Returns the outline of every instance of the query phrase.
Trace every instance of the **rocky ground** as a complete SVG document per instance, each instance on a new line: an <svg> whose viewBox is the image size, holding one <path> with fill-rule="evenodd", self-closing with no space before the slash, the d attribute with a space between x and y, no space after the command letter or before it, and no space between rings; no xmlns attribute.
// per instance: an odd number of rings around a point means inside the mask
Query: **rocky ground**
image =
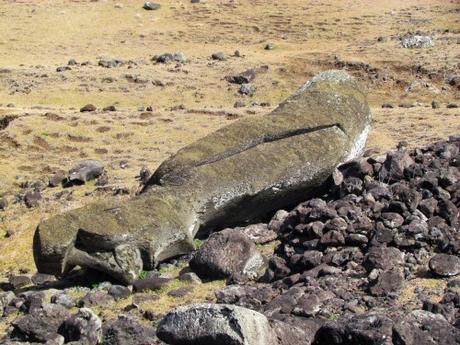
<svg viewBox="0 0 460 345"><path fill-rule="evenodd" d="M59 344L162 344L161 340L171 344L460 344L460 338L460 218L460 137L451 137L449 141L436 143L426 148L406 149L404 143L385 156L364 158L346 163L336 170L324 188L325 192L300 204L291 211L279 210L269 222L216 232L203 242L193 254L162 264L158 271L146 272L129 288L102 279L101 275L77 269L67 277L57 282L54 277L37 274L30 279L27 275L11 275L8 283L3 283L0 299L5 321L9 322L5 344L34 343ZM165 303L165 297L179 299L184 306L161 314L154 311L156 303ZM186 297L196 294L204 284L213 284L214 295L202 295L207 304L193 304L194 300ZM115 307L122 313L116 318L107 311ZM81 286L93 282L89 288Z"/></svg>
<svg viewBox="0 0 460 345"><path fill-rule="evenodd" d="M458 267L457 211L458 141L433 146L432 151L409 151L460 133L459 47L460 39L459 7L457 1L386 1L382 3L357 2L251 1L183 1L162 1L159 10L145 10L143 1L0 1L0 227L0 278L2 282L0 336L59 343L64 340L94 343L94 334L109 344L130 344L126 334L135 334L136 344L159 342L155 334L160 317L176 306L215 301L253 309L260 326L282 338L287 324L305 331L299 338L320 343L420 344L453 343L458 339L458 281L444 276ZM130 198L159 163L183 146L239 118L266 114L313 74L329 68L346 69L366 86L375 123L367 145L367 155L374 158L345 167L334 175L334 186L317 200L307 201L290 212L279 212L270 223L248 227L244 231L256 244L231 232L227 234L250 254L251 262L268 264L234 274L208 262L212 255L197 255L190 264L197 273L211 270L216 276L200 278L189 272L189 256L162 265L156 272L143 272L141 278L155 276L128 289L108 283L101 277L78 271L58 283L53 278L35 274L31 247L33 232L40 219L105 198ZM386 162L378 157L404 140L409 156L402 149ZM169 334L167 322L160 334L170 342ZM207 316L211 306L201 308ZM353 331L346 326L350 324L358 325Z"/></svg>

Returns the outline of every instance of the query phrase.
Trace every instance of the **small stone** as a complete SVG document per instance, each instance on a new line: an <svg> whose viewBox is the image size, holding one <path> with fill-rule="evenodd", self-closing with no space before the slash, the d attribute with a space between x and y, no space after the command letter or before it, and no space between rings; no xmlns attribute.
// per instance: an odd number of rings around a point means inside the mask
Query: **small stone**
<svg viewBox="0 0 460 345"><path fill-rule="evenodd" d="M75 305L75 301L67 294L63 292L59 292L51 297L51 303L60 305L65 307L69 309L74 307Z"/></svg>
<svg viewBox="0 0 460 345"><path fill-rule="evenodd" d="M103 329L103 340L102 344L113 345L141 345L160 344L156 336L155 328L145 326L133 318L124 316L119 316L117 320L113 320L104 322Z"/></svg>
<svg viewBox="0 0 460 345"><path fill-rule="evenodd" d="M70 70L72 70L72 68L68 66L63 66L56 68L56 72L64 72Z"/></svg>
<svg viewBox="0 0 460 345"><path fill-rule="evenodd" d="M31 285L32 283L30 277L21 275L14 275L9 277L9 283L13 289L18 289L28 285Z"/></svg>
<svg viewBox="0 0 460 345"><path fill-rule="evenodd" d="M130 289L128 287L120 285L112 285L108 290L108 294L112 296L116 300L125 299L129 297L131 293Z"/></svg>
<svg viewBox="0 0 460 345"><path fill-rule="evenodd" d="M36 190L32 191L28 191L24 196L24 201L25 205L29 208L37 207L42 199L42 195L41 195L40 191Z"/></svg>
<svg viewBox="0 0 460 345"><path fill-rule="evenodd" d="M390 109L394 108L394 105L390 103L384 103L383 105L382 103L382 108L385 108Z"/></svg>
<svg viewBox="0 0 460 345"><path fill-rule="evenodd" d="M458 256L445 254L437 254L431 258L429 262L429 267L432 272L439 276L444 277L456 276L456 275L460 274L460 259Z"/></svg>
<svg viewBox="0 0 460 345"><path fill-rule="evenodd" d="M259 244L264 244L276 240L278 234L274 231L269 229L268 228L267 224L261 223L257 224L253 224L246 227L241 230L240 231L250 238L254 243Z"/></svg>
<svg viewBox="0 0 460 345"><path fill-rule="evenodd" d="M66 343L71 342L76 342L80 344L95 345L99 344L102 340L102 322L98 316L89 308L81 308L76 315L73 316L66 320L59 328L59 333L64 336Z"/></svg>
<svg viewBox="0 0 460 345"><path fill-rule="evenodd" d="M455 103L449 103L447 106L448 109L458 108L459 106Z"/></svg>
<svg viewBox="0 0 460 345"><path fill-rule="evenodd" d="M88 104L84 106L80 109L80 112L92 112L96 111L97 108L93 105L92 104Z"/></svg>
<svg viewBox="0 0 460 345"><path fill-rule="evenodd" d="M104 291L93 291L89 292L82 298L77 303L79 307L85 307L104 306L108 305L114 302L114 298L106 292Z"/></svg>
<svg viewBox="0 0 460 345"><path fill-rule="evenodd" d="M222 52L216 52L218 53L213 53L211 56L213 60L223 61L227 60L227 56Z"/></svg>
<svg viewBox="0 0 460 345"><path fill-rule="evenodd" d="M234 104L234 108L241 108L246 106L246 104L242 101L236 101Z"/></svg>
<svg viewBox="0 0 460 345"><path fill-rule="evenodd" d="M179 276L179 280L184 281L195 284L201 284L202 282L200 278L193 272L188 272L184 273Z"/></svg>
<svg viewBox="0 0 460 345"><path fill-rule="evenodd" d="M275 46L273 43L269 43L265 45L264 49L267 50L272 50L276 47Z"/></svg>
<svg viewBox="0 0 460 345"><path fill-rule="evenodd" d="M192 287L184 287L173 290L172 289L169 293L168 291L168 296L179 298L183 297L193 292L194 288Z"/></svg>
<svg viewBox="0 0 460 345"><path fill-rule="evenodd" d="M6 197L0 197L0 210L5 210L8 206L8 201Z"/></svg>
<svg viewBox="0 0 460 345"><path fill-rule="evenodd" d="M431 47L434 45L433 40L430 36L420 35L409 35L407 36L402 38L401 40L401 44L403 48L424 48Z"/></svg>
<svg viewBox="0 0 460 345"><path fill-rule="evenodd" d="M431 105L432 109L436 109L440 108L440 103L437 101L433 100L431 103Z"/></svg>
<svg viewBox="0 0 460 345"><path fill-rule="evenodd" d="M23 340L30 341L40 342L44 343L57 334L59 328L65 320L69 318L70 314L67 309L59 305L49 304L45 304L43 308L35 311L25 316L19 318L12 322L13 330L12 334Z"/></svg>
<svg viewBox="0 0 460 345"><path fill-rule="evenodd" d="M48 183L50 187L56 187L60 185L65 181L66 177L64 173L63 172L59 172L50 177Z"/></svg>
<svg viewBox="0 0 460 345"><path fill-rule="evenodd" d="M137 280L133 283L133 287L136 292L138 292L150 290L158 290L170 284L172 280L173 279L153 276L148 278Z"/></svg>
<svg viewBox="0 0 460 345"><path fill-rule="evenodd" d="M373 296L387 296L393 294L397 292L403 287L404 277L400 269L396 268L390 270L381 272L378 277L376 283L370 287L370 291Z"/></svg>
<svg viewBox="0 0 460 345"><path fill-rule="evenodd" d="M117 110L115 106L113 105L109 105L111 106L107 106L103 108L103 111L108 112L112 112Z"/></svg>
<svg viewBox="0 0 460 345"><path fill-rule="evenodd" d="M255 93L256 89L253 85L249 84L242 84L239 89L238 92L241 94L251 96Z"/></svg>
<svg viewBox="0 0 460 345"><path fill-rule="evenodd" d="M41 273L37 273L33 275L31 279L34 284L38 286L48 283L56 281L56 277L55 276Z"/></svg>
<svg viewBox="0 0 460 345"><path fill-rule="evenodd" d="M143 9L148 10L156 10L160 9L161 5L157 3L149 2L148 1L144 3L143 8Z"/></svg>
<svg viewBox="0 0 460 345"><path fill-rule="evenodd" d="M69 181L73 183L82 184L88 181L96 178L100 176L104 171L104 166L102 162L95 160L84 160L79 163L69 170Z"/></svg>

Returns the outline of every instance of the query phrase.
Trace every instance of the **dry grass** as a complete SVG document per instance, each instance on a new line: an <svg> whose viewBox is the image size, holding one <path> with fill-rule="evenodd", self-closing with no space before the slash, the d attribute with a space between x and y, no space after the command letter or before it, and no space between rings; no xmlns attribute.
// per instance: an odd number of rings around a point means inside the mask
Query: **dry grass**
<svg viewBox="0 0 460 345"><path fill-rule="evenodd" d="M428 300L434 303L438 303L443 296L443 292L446 286L446 282L444 280L436 279L421 278L417 278L408 282L403 290L399 295L397 303L402 306L406 306L410 305L414 307L421 307L421 301L417 298L416 289L421 289L428 290L428 293L424 296L425 300Z"/></svg>

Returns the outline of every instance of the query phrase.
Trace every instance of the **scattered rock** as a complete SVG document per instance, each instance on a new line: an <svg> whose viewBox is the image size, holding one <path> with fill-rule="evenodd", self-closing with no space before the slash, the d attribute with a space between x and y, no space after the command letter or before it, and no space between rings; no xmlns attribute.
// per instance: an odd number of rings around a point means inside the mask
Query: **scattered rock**
<svg viewBox="0 0 460 345"><path fill-rule="evenodd" d="M223 61L227 60L227 55L222 52L216 52L218 53L213 53L211 56L213 60Z"/></svg>
<svg viewBox="0 0 460 345"><path fill-rule="evenodd" d="M0 210L5 210L8 206L8 201L6 197L0 197Z"/></svg>
<svg viewBox="0 0 460 345"><path fill-rule="evenodd" d="M361 315L354 315L345 317L336 322L328 322L320 328L316 335L315 342L316 345L330 345L332 340L334 345L350 345L354 344L358 345L371 344L391 344L393 322L388 318L378 314L365 314Z"/></svg>
<svg viewBox="0 0 460 345"><path fill-rule="evenodd" d="M67 71L72 70L72 68L68 66L63 66L56 68L56 72L63 72Z"/></svg>
<svg viewBox="0 0 460 345"><path fill-rule="evenodd" d="M63 322L71 316L68 310L62 306L53 304L45 304L42 309L36 310L29 314L14 320L12 324L13 330L11 334L11 338L23 341L32 341L44 343L55 336Z"/></svg>
<svg viewBox="0 0 460 345"><path fill-rule="evenodd" d="M439 276L446 277L454 276L460 274L460 259L458 256L445 254L437 254L431 258L429 262L429 267L432 272Z"/></svg>
<svg viewBox="0 0 460 345"><path fill-rule="evenodd" d="M173 290L172 289L169 293L168 291L168 296L179 298L183 297L193 292L194 288L192 287L184 287Z"/></svg>
<svg viewBox="0 0 460 345"><path fill-rule="evenodd" d="M256 69L252 68L236 75L231 76L227 76L226 79L228 82L238 84L247 84L254 80L256 76Z"/></svg>
<svg viewBox="0 0 460 345"><path fill-rule="evenodd" d="M276 47L275 46L273 43L269 43L265 45L264 49L267 50L272 50Z"/></svg>
<svg viewBox="0 0 460 345"><path fill-rule="evenodd" d="M103 326L103 344L112 345L139 345L144 344L153 345L157 344L160 345L154 328L144 326L135 319L124 316L120 316L117 320L108 321Z"/></svg>
<svg viewBox="0 0 460 345"><path fill-rule="evenodd" d="M261 276L265 267L264 259L257 249L254 243L245 235L237 230L229 229L225 229L210 236L208 240L199 249L190 263L190 266L199 276L214 279L224 278L245 279L254 280Z"/></svg>
<svg viewBox="0 0 460 345"><path fill-rule="evenodd" d="M161 5L157 3L149 2L148 1L144 3L143 8L143 9L148 10L156 10L160 9Z"/></svg>
<svg viewBox="0 0 460 345"><path fill-rule="evenodd" d="M128 287L120 285L112 285L108 290L108 294L112 296L115 300L124 299L128 298L131 294L131 290Z"/></svg>
<svg viewBox="0 0 460 345"><path fill-rule="evenodd" d="M200 278L193 272L188 272L184 273L179 276L179 280L184 281L195 284L201 284L202 282Z"/></svg>
<svg viewBox="0 0 460 345"><path fill-rule="evenodd" d="M58 293L52 296L51 299L51 303L60 305L65 307L69 309L75 307L76 304L72 297L67 294L68 293L62 292L58 292Z"/></svg>
<svg viewBox="0 0 460 345"><path fill-rule="evenodd" d="M173 279L167 278L154 276L146 278L137 280L133 283L133 287L135 291L139 292L149 290L158 290L168 285L169 285L172 280Z"/></svg>
<svg viewBox="0 0 460 345"><path fill-rule="evenodd" d="M187 59L184 53L180 52L177 52L172 54L170 53L166 53L159 56L154 57L155 61L158 63L163 63L176 62L183 63L187 62Z"/></svg>
<svg viewBox="0 0 460 345"><path fill-rule="evenodd" d="M181 345L185 344L194 345L212 344L231 345L260 345L277 344L276 336L265 316L252 310L231 305L201 304L182 307L180 307L168 313L159 323L157 333L158 337L165 342L172 345Z"/></svg>
<svg viewBox="0 0 460 345"><path fill-rule="evenodd" d="M103 108L103 111L108 112L112 112L117 110L115 106L113 105L109 105L111 106L107 106Z"/></svg>
<svg viewBox="0 0 460 345"><path fill-rule="evenodd" d="M242 84L239 89L238 92L243 95L245 95L252 96L255 92L256 90L255 86L254 86L250 84Z"/></svg>
<svg viewBox="0 0 460 345"><path fill-rule="evenodd" d="M77 305L82 308L82 307L86 307L103 306L108 305L114 302L114 298L106 292L104 291L99 291L95 290L97 291L92 291L88 292L85 296L78 301Z"/></svg>
<svg viewBox="0 0 460 345"><path fill-rule="evenodd" d="M34 274L31 279L33 283L37 286L46 285L44 284L50 283L56 281L56 277L55 276L41 273L39 273L38 272Z"/></svg>
<svg viewBox="0 0 460 345"><path fill-rule="evenodd" d="M32 190L34 191L28 191L24 196L24 201L25 205L29 208L38 207L42 199L42 197L41 192L37 190Z"/></svg>
<svg viewBox="0 0 460 345"><path fill-rule="evenodd" d="M431 105L432 109L436 109L440 108L440 103L437 101L433 100L431 103Z"/></svg>
<svg viewBox="0 0 460 345"><path fill-rule="evenodd" d="M68 178L71 183L79 184L83 184L88 181L96 178L100 176L104 171L104 166L102 162L95 160L85 160L80 162L71 169L69 171L69 176Z"/></svg>
<svg viewBox="0 0 460 345"><path fill-rule="evenodd" d="M433 40L430 36L418 35L407 35L401 39L401 44L403 48L422 48L433 47L434 45Z"/></svg>
<svg viewBox="0 0 460 345"><path fill-rule="evenodd" d="M50 187L56 187L62 184L66 179L67 178L64 172L58 172L49 178L49 183L48 183Z"/></svg>
<svg viewBox="0 0 460 345"><path fill-rule="evenodd" d="M97 108L93 105L92 104L88 104L84 106L80 109L80 112L92 112L96 111Z"/></svg>
<svg viewBox="0 0 460 345"><path fill-rule="evenodd" d="M273 241L277 238L277 234L275 231L268 229L268 225L263 223L253 224L241 229L239 228L236 229L240 231L253 241L254 243L259 244L264 244Z"/></svg>
<svg viewBox="0 0 460 345"><path fill-rule="evenodd" d="M92 345L98 345L102 339L102 323L99 317L89 308L80 308L77 314L67 319L59 328L59 333L64 336L66 343L71 342L75 342L79 344Z"/></svg>

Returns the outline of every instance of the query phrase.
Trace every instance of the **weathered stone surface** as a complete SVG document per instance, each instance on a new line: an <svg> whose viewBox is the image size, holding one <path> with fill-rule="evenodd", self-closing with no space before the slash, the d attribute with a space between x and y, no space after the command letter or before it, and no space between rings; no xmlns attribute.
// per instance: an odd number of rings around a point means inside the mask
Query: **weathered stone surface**
<svg viewBox="0 0 460 345"><path fill-rule="evenodd" d="M159 338L169 344L174 345L181 345L185 344L192 345L217 344L226 345L278 345L275 333L271 328L267 318L263 315L250 309L229 305L199 304L184 307L180 307L170 312L160 321L157 332Z"/></svg>
<svg viewBox="0 0 460 345"><path fill-rule="evenodd" d="M89 308L81 308L76 315L72 316L63 323L59 330L59 333L64 336L66 342L78 342L87 345L98 345L102 339L102 323L99 317Z"/></svg>
<svg viewBox="0 0 460 345"><path fill-rule="evenodd" d="M212 235L199 249L190 263L190 267L201 277L212 278L230 278L252 280L256 279L262 275L265 267L265 260L258 251L254 243L245 235L238 230L230 229L225 229Z"/></svg>
<svg viewBox="0 0 460 345"><path fill-rule="evenodd" d="M102 162L95 160L86 160L80 162L69 171L69 181L76 183L84 183L101 175L104 170L104 166Z"/></svg>
<svg viewBox="0 0 460 345"><path fill-rule="evenodd" d="M404 318L401 322L395 323L393 327L393 344L416 345L456 345L460 344L460 330L449 323L443 316L420 310L415 310Z"/></svg>
<svg viewBox="0 0 460 345"><path fill-rule="evenodd" d="M329 322L320 328L316 335L314 344L321 345L366 345L391 344L392 332L392 328L393 324L391 320L385 316L377 314L368 314L348 316L343 318L336 322Z"/></svg>
<svg viewBox="0 0 460 345"><path fill-rule="evenodd" d="M161 344L155 334L155 329L150 327L145 327L135 319L123 316L121 316L116 320L112 320L105 323L103 327L103 344L110 345L133 345L146 344L150 345Z"/></svg>
<svg viewBox="0 0 460 345"><path fill-rule="evenodd" d="M238 229L252 240L255 244L262 244L270 242L277 238L277 233L274 231L268 228L268 224L260 223L258 224L253 224L241 229L237 228Z"/></svg>
<svg viewBox="0 0 460 345"><path fill-rule="evenodd" d="M150 269L164 259L193 250L193 238L199 230L228 227L245 221L258 219L273 211L302 200L324 183L337 165L360 154L364 146L370 127L370 112L363 92L349 75L341 71L327 71L315 77L268 115L248 117L235 122L182 149L158 168L141 194L128 202L110 201L93 204L54 217L41 223L36 230L34 241L34 256L38 270L43 273L61 274L78 265L106 272L122 282L132 283L142 269L138 264L140 256L145 269ZM119 248L126 245L122 259Z"/></svg>
<svg viewBox="0 0 460 345"><path fill-rule="evenodd" d="M166 286L170 283L172 279L168 278L154 276L146 278L137 280L133 283L133 286L134 290L140 292L140 291L153 290L157 290L162 288Z"/></svg>
<svg viewBox="0 0 460 345"><path fill-rule="evenodd" d="M460 259L458 256L443 254L438 254L434 256L429 262L429 266L432 272L437 275L445 277L454 276L460 274Z"/></svg>
<svg viewBox="0 0 460 345"><path fill-rule="evenodd" d="M66 319L70 317L70 314L66 308L60 305L48 304L43 307L43 309L37 310L32 313L17 319L12 323L14 328L11 337L14 339L18 339L28 341L46 342L51 337L57 333L60 326Z"/></svg>

